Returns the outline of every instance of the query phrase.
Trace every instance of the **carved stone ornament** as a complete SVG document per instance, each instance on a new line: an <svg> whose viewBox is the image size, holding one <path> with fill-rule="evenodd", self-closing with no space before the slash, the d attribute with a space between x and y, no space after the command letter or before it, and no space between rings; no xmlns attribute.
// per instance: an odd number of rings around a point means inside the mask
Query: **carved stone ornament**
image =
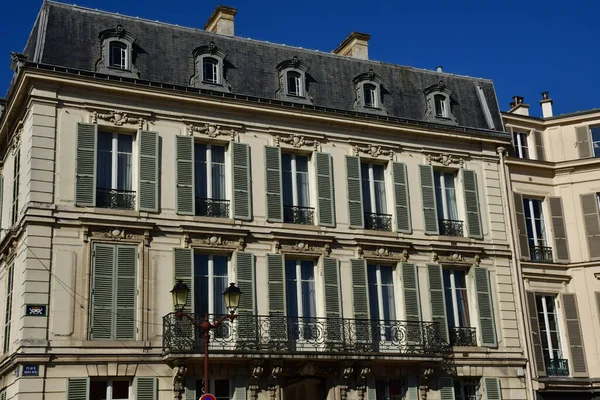
<svg viewBox="0 0 600 400"><path fill-rule="evenodd" d="M195 247L215 249L220 249L234 251L238 250L243 251L246 245L245 238L241 237L225 236L214 234L184 234L184 241L187 247Z"/></svg>
<svg viewBox="0 0 600 400"><path fill-rule="evenodd" d="M448 166L452 164L458 164L462 168L464 164L464 158L454 156L447 153L441 153L436 155L432 154L427 154L427 162L429 166L434 162L440 163L445 166Z"/></svg>
<svg viewBox="0 0 600 400"><path fill-rule="evenodd" d="M277 394L279 387L279 381L282 371L282 366L280 365L274 365L271 371L271 373L269 379L269 385L270 399L272 400L276 400L277 398Z"/></svg>
<svg viewBox="0 0 600 400"><path fill-rule="evenodd" d="M173 380L173 391L175 394L175 398L179 400L182 399L183 394L185 391L185 376L188 370L187 365L181 364L172 369L174 373Z"/></svg>
<svg viewBox="0 0 600 400"><path fill-rule="evenodd" d="M331 252L330 244L328 243L305 241L300 240L300 241L281 239L273 241L273 249L276 254L287 253L295 253L312 255L319 256L329 256Z"/></svg>
<svg viewBox="0 0 600 400"><path fill-rule="evenodd" d="M275 136L275 145L279 147L281 143L289 144L295 148L300 148L305 146L310 147L317 151L320 144L319 140L313 139L306 139L304 136L295 134L287 137Z"/></svg>
<svg viewBox="0 0 600 400"><path fill-rule="evenodd" d="M206 136L213 139L220 136L224 136L228 137L230 141L234 141L237 133L234 129L225 129L220 125L212 123L205 123L207 124L199 125L189 124L187 127L187 132L189 136L194 136L197 134L201 135Z"/></svg>
<svg viewBox="0 0 600 400"><path fill-rule="evenodd" d="M372 157L387 156L391 159L396 155L394 150L389 148L385 149L378 145L362 146L354 145L354 155L357 156L361 153L367 154Z"/></svg>
<svg viewBox="0 0 600 400"><path fill-rule="evenodd" d="M427 393L430 389L430 382L434 375L434 370L431 368L425 368L420 371L419 380L419 393L421 400L427 400Z"/></svg>
<svg viewBox="0 0 600 400"><path fill-rule="evenodd" d="M360 371L357 380L356 389L358 396L359 400L364 400L367 389L367 378L369 374L370 376L371 371L371 367L363 367Z"/></svg>
<svg viewBox="0 0 600 400"><path fill-rule="evenodd" d="M349 387L349 383L350 379L354 373L354 367L352 363L346 363L344 366L341 376L340 395L341 400L346 400Z"/></svg>
<svg viewBox="0 0 600 400"><path fill-rule="evenodd" d="M100 113L94 110L92 118L92 123L96 123L100 120L104 120L109 122L117 126L122 126L126 124L137 124L141 130L145 121L142 117L131 117L127 112L117 111L110 111L107 113Z"/></svg>
<svg viewBox="0 0 600 400"><path fill-rule="evenodd" d="M17 132L12 138L11 142L10 143L10 148L12 152L13 156L20 147L22 132L22 127L20 127Z"/></svg>
<svg viewBox="0 0 600 400"><path fill-rule="evenodd" d="M498 146L496 149L498 155L502 156L503 155L506 153L506 148L502 146Z"/></svg>
<svg viewBox="0 0 600 400"><path fill-rule="evenodd" d="M143 242L145 246L150 246L151 234L150 230L144 229L125 230L125 229L116 227L112 228L108 227L93 227L83 226L83 239L86 244L90 238L103 239L108 239L114 241Z"/></svg>
<svg viewBox="0 0 600 400"><path fill-rule="evenodd" d="M254 362L250 378L249 386L250 396L250 400L257 400L260 389L259 383L261 375L263 374L264 369L263 364L265 363L261 360Z"/></svg>
<svg viewBox="0 0 600 400"><path fill-rule="evenodd" d="M408 250L404 249L400 251L391 251L388 247L380 246L361 245L356 247L357 256L358 258L367 259L373 259L388 260L398 262L407 262L409 256L408 254Z"/></svg>

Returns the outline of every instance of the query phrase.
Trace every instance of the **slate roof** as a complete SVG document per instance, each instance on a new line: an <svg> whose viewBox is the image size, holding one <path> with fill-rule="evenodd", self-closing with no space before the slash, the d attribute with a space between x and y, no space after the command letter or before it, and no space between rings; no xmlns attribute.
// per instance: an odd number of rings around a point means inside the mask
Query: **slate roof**
<svg viewBox="0 0 600 400"><path fill-rule="evenodd" d="M412 120L424 120L426 105L424 89L442 80L452 92L453 112L460 126L485 130L489 130L482 106L476 92L476 84L482 88L496 131L503 131L501 117L493 83L489 80L425 70L368 60L362 60L326 53L219 34L64 4L51 1L45 1L24 51L28 61L95 72L97 62L101 57L101 42L98 36L101 31L121 25L137 38L134 59L140 79L183 86L190 86L190 78L195 74L192 50L213 41L218 47L227 53L225 78L231 85L232 93L276 100L276 93L279 88L277 64L295 56L309 67L307 74L307 89L315 106L354 111L355 92L352 78L371 69L382 78L383 104L389 116Z"/></svg>

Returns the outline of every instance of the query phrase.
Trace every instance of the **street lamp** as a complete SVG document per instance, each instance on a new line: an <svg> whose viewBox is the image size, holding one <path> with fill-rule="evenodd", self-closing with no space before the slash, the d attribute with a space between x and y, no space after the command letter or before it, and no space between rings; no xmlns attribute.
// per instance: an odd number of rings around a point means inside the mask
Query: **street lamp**
<svg viewBox="0 0 600 400"><path fill-rule="evenodd" d="M204 332L204 394L209 394L209 378L208 367L209 349L210 331L220 326L224 321L228 319L232 321L237 318L236 311L239 305L242 292L234 283L230 283L230 286L226 288L223 294L226 307L229 311L229 314L222 317L214 323L210 323L208 313L205 316L203 321L197 321L195 316L184 312L184 310L189 294L190 289L186 284L179 280L175 285L171 291L175 310L179 319L186 318L196 327L201 328Z"/></svg>

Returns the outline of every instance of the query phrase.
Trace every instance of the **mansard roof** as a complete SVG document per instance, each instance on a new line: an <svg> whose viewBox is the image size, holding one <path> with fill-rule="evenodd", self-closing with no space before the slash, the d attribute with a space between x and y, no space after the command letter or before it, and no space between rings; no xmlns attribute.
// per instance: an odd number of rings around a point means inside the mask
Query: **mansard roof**
<svg viewBox="0 0 600 400"><path fill-rule="evenodd" d="M45 1L24 50L28 60L37 63L90 71L95 71L102 54L100 33L119 26L135 38L133 61L142 80L182 86L191 86L190 79L196 74L193 51L212 42L227 54L225 78L231 86L231 93L275 100L279 87L277 66L282 62L296 57L308 68L310 95L314 106L355 112L354 106L356 93L354 78L371 70L382 80L383 105L389 117L424 122L427 108L425 89L441 82L451 91L452 112L459 126L484 130L494 135L503 130L500 112L493 83L488 80L426 70L369 60L365 60L209 32L49 1ZM486 116L487 109L481 102L486 101L494 128L490 129Z"/></svg>

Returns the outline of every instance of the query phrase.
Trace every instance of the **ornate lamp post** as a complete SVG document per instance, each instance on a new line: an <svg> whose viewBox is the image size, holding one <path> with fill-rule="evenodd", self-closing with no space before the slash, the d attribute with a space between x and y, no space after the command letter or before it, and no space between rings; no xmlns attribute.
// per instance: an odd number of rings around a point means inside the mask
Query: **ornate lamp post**
<svg viewBox="0 0 600 400"><path fill-rule="evenodd" d="M234 283L230 283L230 286L226 288L223 294L226 307L231 314L222 317L217 321L213 323L209 322L208 314L206 314L203 321L196 320L195 316L184 312L184 308L187 302L189 294L189 287L180 280L175 285L171 291L173 298L173 303L179 319L186 318L197 328L201 328L204 332L204 394L209 393L209 380L208 365L209 349L210 331L220 326L224 321L228 319L232 321L237 318L236 311L239 305L242 292Z"/></svg>

